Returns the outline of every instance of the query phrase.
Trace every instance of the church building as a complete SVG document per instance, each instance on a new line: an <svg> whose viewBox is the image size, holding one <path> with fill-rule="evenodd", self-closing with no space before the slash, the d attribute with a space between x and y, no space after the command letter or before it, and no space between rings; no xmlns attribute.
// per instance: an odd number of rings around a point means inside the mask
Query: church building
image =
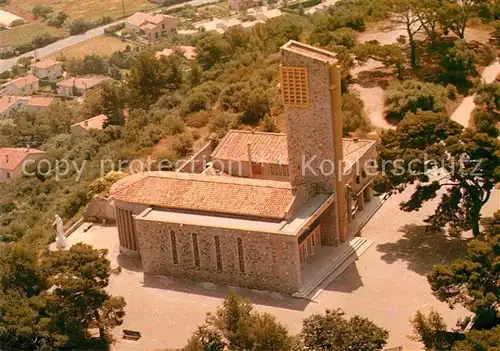
<svg viewBox="0 0 500 351"><path fill-rule="evenodd" d="M357 213L372 196L372 175L367 166L377 155L374 141L342 137L341 88L340 68L333 53L291 40L281 48L281 91L287 125L287 134L231 130L216 146L210 143L175 172L148 172L131 175L114 184L110 192L115 206L121 253L140 256L144 273L192 279L292 294L298 291L304 283L304 267L323 247L336 246L349 239L356 233L352 225Z"/></svg>

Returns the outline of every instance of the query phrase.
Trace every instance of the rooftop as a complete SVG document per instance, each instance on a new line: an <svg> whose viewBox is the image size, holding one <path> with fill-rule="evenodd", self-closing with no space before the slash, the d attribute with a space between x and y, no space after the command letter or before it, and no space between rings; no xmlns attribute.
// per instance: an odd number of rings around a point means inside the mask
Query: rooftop
<svg viewBox="0 0 500 351"><path fill-rule="evenodd" d="M6 96L8 95L0 97L0 114L2 114L21 101L24 101L25 99L24 97L14 96Z"/></svg>
<svg viewBox="0 0 500 351"><path fill-rule="evenodd" d="M142 12L136 12L125 20L125 22L135 26L139 27L146 23L150 23L156 25L160 23L162 21L167 18L175 19L174 17L162 14L159 14L153 15Z"/></svg>
<svg viewBox="0 0 500 351"><path fill-rule="evenodd" d="M185 58L189 60L191 60L195 59L196 55L196 47L192 46L184 46L180 45L182 46L173 46L170 48L165 48L164 50L156 52L156 58L160 58L162 56L170 56L176 52L178 52L182 53Z"/></svg>
<svg viewBox="0 0 500 351"><path fill-rule="evenodd" d="M176 172L147 172L132 175L117 182L113 185L110 192L113 198L123 202L141 204L176 210L186 210L238 216L267 218L276 220L285 218L289 209L294 201L294 190L289 182L270 181L244 178L211 176Z"/></svg>
<svg viewBox="0 0 500 351"><path fill-rule="evenodd" d="M23 77L20 77L9 82L5 85L14 85L18 88L20 89L39 81L39 78L31 74L28 75Z"/></svg>
<svg viewBox="0 0 500 351"><path fill-rule="evenodd" d="M61 62L59 62L53 59L44 59L33 64L32 67L34 67L42 69L52 67L58 64L61 64Z"/></svg>
<svg viewBox="0 0 500 351"><path fill-rule="evenodd" d="M294 40L290 40L280 48L283 51L288 51L293 52L297 54L312 58L327 63L336 63L337 61L335 54L326 50L323 50L316 47L301 43Z"/></svg>
<svg viewBox="0 0 500 351"><path fill-rule="evenodd" d="M74 77L68 78L58 83L57 85L63 87L72 87L74 86L79 89L88 89L98 85L111 78L103 76L88 76L86 77Z"/></svg>
<svg viewBox="0 0 500 351"><path fill-rule="evenodd" d="M79 126L88 131L88 130L93 129L98 130L102 130L104 122L106 122L108 118L106 115L102 114L97 116L96 116L80 122L73 124L72 127L75 126Z"/></svg>
<svg viewBox="0 0 500 351"><path fill-rule="evenodd" d="M226 134L212 154L212 159L220 159L236 161L248 161L248 144L251 143L251 151L252 161L257 163L282 164L284 165L288 164L288 155L287 138L286 134L280 133L271 133L231 130ZM343 159L348 168L354 163L376 143L372 140L347 138L343 138Z"/></svg>
<svg viewBox="0 0 500 351"><path fill-rule="evenodd" d="M40 150L28 148L0 148L0 169L11 170L11 171L17 169L25 160L28 156L36 154L45 154L45 152Z"/></svg>
<svg viewBox="0 0 500 351"><path fill-rule="evenodd" d="M329 196L324 194L320 194L306 203L289 221L283 221L279 222L262 219L238 218L231 218L225 217L222 221L220 216L205 214L199 214L170 211L166 211L161 209L147 209L136 218L139 220L174 223L189 225L207 226L239 230L262 232L289 235L296 235L299 230L308 222L313 215L325 202Z"/></svg>
<svg viewBox="0 0 500 351"><path fill-rule="evenodd" d="M45 107L47 107L51 105L56 99L52 97L32 96L30 96L27 103L28 106Z"/></svg>

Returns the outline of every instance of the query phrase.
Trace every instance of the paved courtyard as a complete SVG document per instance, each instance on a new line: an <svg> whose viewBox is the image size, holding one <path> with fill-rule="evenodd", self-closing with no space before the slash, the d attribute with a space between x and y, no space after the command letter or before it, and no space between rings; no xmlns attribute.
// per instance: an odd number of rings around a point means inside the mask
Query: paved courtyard
<svg viewBox="0 0 500 351"><path fill-rule="evenodd" d="M442 234L425 232L422 221L432 210L428 207L414 214L399 211L398 204L409 195L408 191L389 198L363 229L360 234L376 242L366 252L313 301L298 299L275 293L237 289L240 294L251 299L258 309L273 314L294 333L300 332L302 319L314 313L321 313L327 308L343 308L349 315L358 314L367 317L391 332L388 347L403 346L405 350L420 350L421 346L406 337L412 331L408 319L419 309L425 311L435 307L442 314L450 327L454 326L457 319L469 313L460 307L452 310L432 296L425 275L434 264L449 261L465 252L465 245L459 239L448 239ZM69 244L84 241L98 248L110 249L109 257L113 266L122 265L121 273L112 277L109 289L111 293L123 296L127 300L126 315L123 325L114 330L117 341L115 348L119 350L155 350L182 347L193 330L204 321L205 313L216 309L231 288L208 283L179 281L163 277L143 277L139 262L119 255L117 232L115 227L94 226L86 234L79 230L68 238ZM121 335L123 328L137 330L143 334L139 341L122 340ZM490 215L500 205L500 193L497 189L485 211L485 215Z"/></svg>

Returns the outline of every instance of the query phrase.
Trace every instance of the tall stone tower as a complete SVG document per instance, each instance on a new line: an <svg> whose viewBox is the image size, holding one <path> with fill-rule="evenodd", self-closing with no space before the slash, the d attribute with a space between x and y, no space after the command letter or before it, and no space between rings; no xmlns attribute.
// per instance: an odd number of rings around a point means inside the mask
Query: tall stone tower
<svg viewBox="0 0 500 351"><path fill-rule="evenodd" d="M341 167L342 159L342 135L341 86L340 68L333 53L291 40L281 48L282 63L281 70L281 86L283 102L287 124L287 136L290 178L293 185L313 185L319 193L335 194L337 206L333 209L338 227L339 239L343 241L346 223L346 211Z"/></svg>

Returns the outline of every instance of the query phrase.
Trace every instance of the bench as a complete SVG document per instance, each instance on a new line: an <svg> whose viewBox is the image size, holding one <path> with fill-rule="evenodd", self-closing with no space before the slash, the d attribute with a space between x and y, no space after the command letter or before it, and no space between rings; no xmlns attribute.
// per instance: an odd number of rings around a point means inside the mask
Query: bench
<svg viewBox="0 0 500 351"><path fill-rule="evenodd" d="M141 333L138 331L128 330L124 329L123 332L123 338L126 339L137 340L141 338Z"/></svg>

